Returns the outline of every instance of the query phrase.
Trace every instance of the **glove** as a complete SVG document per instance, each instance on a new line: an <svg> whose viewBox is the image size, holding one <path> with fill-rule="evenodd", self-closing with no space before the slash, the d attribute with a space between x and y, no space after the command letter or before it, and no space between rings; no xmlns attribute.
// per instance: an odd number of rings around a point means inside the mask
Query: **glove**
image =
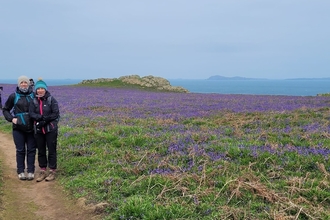
<svg viewBox="0 0 330 220"><path fill-rule="evenodd" d="M41 115L37 115L36 121L39 122L43 120L43 116Z"/></svg>
<svg viewBox="0 0 330 220"><path fill-rule="evenodd" d="M43 114L42 119L42 120L47 122L51 121L49 116L44 116Z"/></svg>
<svg viewBox="0 0 330 220"><path fill-rule="evenodd" d="M46 124L46 122L44 121L40 121L36 123L36 127L39 129L45 126Z"/></svg>

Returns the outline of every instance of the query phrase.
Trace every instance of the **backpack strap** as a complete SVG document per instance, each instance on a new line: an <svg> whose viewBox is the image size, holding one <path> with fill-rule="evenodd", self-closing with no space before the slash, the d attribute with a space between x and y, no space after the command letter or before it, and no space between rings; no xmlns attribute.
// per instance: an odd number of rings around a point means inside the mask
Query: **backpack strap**
<svg viewBox="0 0 330 220"><path fill-rule="evenodd" d="M23 114L23 111L16 105L18 101L23 95L24 98L25 96L27 101L29 104L31 98L31 102L34 98L34 93L31 93L27 95L22 94L15 92L14 107L14 114L17 115L22 113L17 113L18 110L18 112L22 112ZM25 113L27 112L24 112L24 114ZM20 117L22 117L21 115Z"/></svg>
<svg viewBox="0 0 330 220"><path fill-rule="evenodd" d="M51 95L47 97L47 102L48 106L50 106L51 108L52 96ZM37 109L39 105L38 100L35 96L35 98L33 100L35 106ZM60 116L59 115L57 119L55 119L55 121L59 121L60 120Z"/></svg>
<svg viewBox="0 0 330 220"><path fill-rule="evenodd" d="M27 95L20 94L16 92L15 93L14 105L16 105L16 104L21 97L23 96L27 97L27 101L30 102L30 99L33 100L35 96L34 97L34 93L31 93Z"/></svg>
<svg viewBox="0 0 330 220"><path fill-rule="evenodd" d="M51 102L52 96L48 96L47 98L47 102L48 106L51 106ZM39 104L38 101L36 97L33 98L33 103L34 103L36 107L40 105Z"/></svg>
<svg viewBox="0 0 330 220"><path fill-rule="evenodd" d="M19 93L15 92L14 106L15 104L16 106L16 104L20 98L21 97Z"/></svg>
<svg viewBox="0 0 330 220"><path fill-rule="evenodd" d="M29 95L31 99L32 100L33 100L35 96L33 92L29 94ZM29 101L29 100L28 99L28 101Z"/></svg>
<svg viewBox="0 0 330 220"><path fill-rule="evenodd" d="M19 116L21 120L23 125L26 125L27 123L24 118L24 115L28 115L30 113L26 112L22 112L24 113L17 113L16 115L18 118Z"/></svg>
<svg viewBox="0 0 330 220"><path fill-rule="evenodd" d="M51 101L52 97L53 96L48 96L47 98L47 102L50 107L51 105L51 103L52 99Z"/></svg>

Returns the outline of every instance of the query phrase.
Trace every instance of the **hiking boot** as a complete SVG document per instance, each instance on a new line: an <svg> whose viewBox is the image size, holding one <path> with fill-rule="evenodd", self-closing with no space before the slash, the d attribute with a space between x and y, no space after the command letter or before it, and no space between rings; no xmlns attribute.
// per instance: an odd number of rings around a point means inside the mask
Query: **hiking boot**
<svg viewBox="0 0 330 220"><path fill-rule="evenodd" d="M18 173L18 178L21 180L26 180L26 177L24 172L23 172L19 174Z"/></svg>
<svg viewBox="0 0 330 220"><path fill-rule="evenodd" d="M33 180L34 178L34 173L28 173L27 178L27 180Z"/></svg>
<svg viewBox="0 0 330 220"><path fill-rule="evenodd" d="M43 181L46 177L46 171L42 170L41 170L37 179L35 180L38 182L39 182Z"/></svg>
<svg viewBox="0 0 330 220"><path fill-rule="evenodd" d="M46 178L46 181L53 181L55 178L55 172L51 170L50 170L49 174Z"/></svg>

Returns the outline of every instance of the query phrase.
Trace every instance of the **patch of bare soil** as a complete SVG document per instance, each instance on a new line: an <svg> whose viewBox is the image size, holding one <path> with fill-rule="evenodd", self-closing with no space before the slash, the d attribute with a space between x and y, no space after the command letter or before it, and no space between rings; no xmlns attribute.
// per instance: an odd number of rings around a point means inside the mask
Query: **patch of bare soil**
<svg viewBox="0 0 330 220"><path fill-rule="evenodd" d="M60 185L56 181L49 182L43 181L38 184L35 180L29 181L22 181L18 179L16 172L16 152L14 143L11 135L0 133L0 158L2 162L1 170L3 171L3 194L0 198L0 220L22 219L27 220L51 220L55 219L68 220L96 220L102 218L95 213L95 208L88 207L76 201L66 193ZM39 171L37 160L36 162L36 178Z"/></svg>

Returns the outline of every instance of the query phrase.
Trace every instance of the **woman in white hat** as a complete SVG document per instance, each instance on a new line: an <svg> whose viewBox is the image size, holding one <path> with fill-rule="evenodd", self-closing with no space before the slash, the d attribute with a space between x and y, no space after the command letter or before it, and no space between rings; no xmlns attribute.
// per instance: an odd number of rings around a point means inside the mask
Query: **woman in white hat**
<svg viewBox="0 0 330 220"><path fill-rule="evenodd" d="M29 105L33 100L34 96L33 89L29 85L29 78L25 76L20 76L18 79L18 85L15 92L9 95L9 96L3 107L3 114L6 120L12 123L12 131L14 142L16 147L16 151L17 173L20 180L34 180L35 165L36 143L34 138L33 127L33 122L29 115ZM25 173L25 168L27 168L27 176ZM25 166L25 160L27 164Z"/></svg>

